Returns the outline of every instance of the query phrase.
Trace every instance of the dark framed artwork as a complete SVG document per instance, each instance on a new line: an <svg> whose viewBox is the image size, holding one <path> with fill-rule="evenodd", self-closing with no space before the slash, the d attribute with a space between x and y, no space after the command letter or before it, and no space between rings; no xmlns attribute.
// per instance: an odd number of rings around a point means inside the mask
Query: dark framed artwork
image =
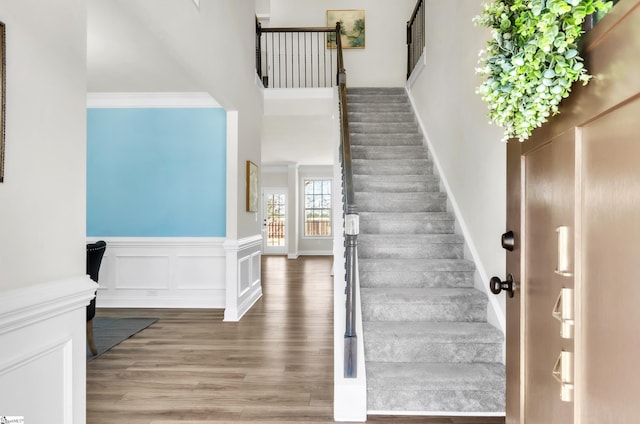
<svg viewBox="0 0 640 424"><path fill-rule="evenodd" d="M258 169L257 165L250 161L246 161L246 212L258 212Z"/></svg>
<svg viewBox="0 0 640 424"><path fill-rule="evenodd" d="M0 183L2 183L4 179L4 163L5 141L5 112L6 80L5 76L6 68L6 54L5 31L5 24L0 21L0 46L1 50L0 67L0 145Z"/></svg>

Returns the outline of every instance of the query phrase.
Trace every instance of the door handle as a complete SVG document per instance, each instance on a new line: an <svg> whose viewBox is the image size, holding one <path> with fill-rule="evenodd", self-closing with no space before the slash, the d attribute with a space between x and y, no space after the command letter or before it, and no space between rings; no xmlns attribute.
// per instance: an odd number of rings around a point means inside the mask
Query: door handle
<svg viewBox="0 0 640 424"><path fill-rule="evenodd" d="M508 293L509 297L514 297L514 280L512 274L508 274L506 281L501 281L500 278L495 276L491 278L489 283L490 289L493 294L497 295L504 291Z"/></svg>
<svg viewBox="0 0 640 424"><path fill-rule="evenodd" d="M503 233L501 237L501 245L504 249L509 251L513 251L515 246L515 236L513 231L508 231L504 233Z"/></svg>

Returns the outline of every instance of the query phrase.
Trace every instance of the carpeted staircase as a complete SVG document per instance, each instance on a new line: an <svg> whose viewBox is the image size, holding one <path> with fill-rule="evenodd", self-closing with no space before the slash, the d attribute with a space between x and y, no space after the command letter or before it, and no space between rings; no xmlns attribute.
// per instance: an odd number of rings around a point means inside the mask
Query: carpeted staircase
<svg viewBox="0 0 640 424"><path fill-rule="evenodd" d="M353 162L355 197L361 224L358 249L363 317L369 412L470 414L504 412L505 373L502 363L503 334L486 322L487 296L473 287L474 263L463 258L464 238L454 233L455 219L447 210L447 194L442 192L406 93L402 88L358 88L349 90L348 103Z"/></svg>

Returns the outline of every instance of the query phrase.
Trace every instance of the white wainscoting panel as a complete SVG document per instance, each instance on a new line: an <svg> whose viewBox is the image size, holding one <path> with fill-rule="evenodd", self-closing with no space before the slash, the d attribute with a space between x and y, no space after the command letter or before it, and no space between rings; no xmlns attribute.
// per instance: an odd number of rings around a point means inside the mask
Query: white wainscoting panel
<svg viewBox="0 0 640 424"><path fill-rule="evenodd" d="M129 289L137 289L170 290L170 256L132 255L123 252L113 256L112 262L116 262L114 268L118 276L114 281L116 290Z"/></svg>
<svg viewBox="0 0 640 424"><path fill-rule="evenodd" d="M41 423L84 424L86 420L86 308L97 286L86 275L75 278L61 280L0 292L0 401L0 416L23 416L26 423Z"/></svg>
<svg viewBox="0 0 640 424"><path fill-rule="evenodd" d="M238 264L239 270L239 277L238 281L239 289L239 297L241 298L247 294L251 288L252 282L250 277L251 269L251 256L247 256L240 259Z"/></svg>
<svg viewBox="0 0 640 424"><path fill-rule="evenodd" d="M184 308L225 308L226 272L226 257L223 238L92 238L87 242L93 242L100 239L106 241L107 249L100 269L97 307Z"/></svg>
<svg viewBox="0 0 640 424"><path fill-rule="evenodd" d="M227 240L224 245L227 262L227 281L226 304L224 321L239 321L241 318L262 295L261 282L261 272L262 234L237 240Z"/></svg>

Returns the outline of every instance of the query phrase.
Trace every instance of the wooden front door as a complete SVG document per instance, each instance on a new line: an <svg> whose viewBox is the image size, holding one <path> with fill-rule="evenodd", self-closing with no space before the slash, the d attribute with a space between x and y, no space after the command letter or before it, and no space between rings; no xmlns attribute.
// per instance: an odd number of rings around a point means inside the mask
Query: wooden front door
<svg viewBox="0 0 640 424"><path fill-rule="evenodd" d="M640 260L640 54L640 0L622 0L585 38L583 49L587 67L595 77L587 87L575 87L571 98L564 103L560 114L534 133L531 139L523 143L512 140L508 146L508 178L507 227L515 233L515 249L507 254L507 272L515 276L515 297L507 299L507 424L606 424L637 422L640 414L640 363L640 280L636 265Z"/></svg>

